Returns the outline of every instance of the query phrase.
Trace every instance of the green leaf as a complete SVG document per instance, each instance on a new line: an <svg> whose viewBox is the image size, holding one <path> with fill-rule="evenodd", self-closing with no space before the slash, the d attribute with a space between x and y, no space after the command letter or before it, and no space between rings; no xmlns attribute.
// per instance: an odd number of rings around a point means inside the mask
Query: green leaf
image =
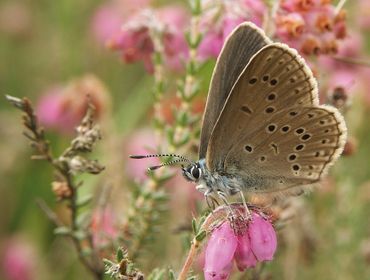
<svg viewBox="0 0 370 280"><path fill-rule="evenodd" d="M85 206L91 202L93 197L92 194L88 194L78 199L77 204L76 202L77 207L81 207Z"/></svg>
<svg viewBox="0 0 370 280"><path fill-rule="evenodd" d="M206 232L207 231L203 230L201 231L196 235L195 239L200 242L200 241L204 240L204 239L206 236Z"/></svg>
<svg viewBox="0 0 370 280"><path fill-rule="evenodd" d="M85 228L90 225L91 219L91 213L87 211L82 213L77 216L76 223L80 228Z"/></svg>
<svg viewBox="0 0 370 280"><path fill-rule="evenodd" d="M198 229L196 220L194 217L192 220L192 229L194 234L197 234Z"/></svg>
<svg viewBox="0 0 370 280"><path fill-rule="evenodd" d="M78 231L74 231L72 234L75 238L79 240L83 240L87 237L87 233L81 230L76 230Z"/></svg>
<svg viewBox="0 0 370 280"><path fill-rule="evenodd" d="M199 15L201 12L201 0L190 0L189 2L190 6L193 16Z"/></svg>
<svg viewBox="0 0 370 280"><path fill-rule="evenodd" d="M123 260L124 256L124 252L122 248L120 248L122 247L118 248L116 255L116 258L117 262L121 262Z"/></svg>
<svg viewBox="0 0 370 280"><path fill-rule="evenodd" d="M108 266L110 266L117 265L110 260L105 258L104 258L103 259L103 263Z"/></svg>
<svg viewBox="0 0 370 280"><path fill-rule="evenodd" d="M71 229L67 227L61 226L62 227L58 227L54 229L54 234L59 235L70 235L71 233Z"/></svg>
<svg viewBox="0 0 370 280"><path fill-rule="evenodd" d="M175 280L176 279L174 271L171 269L169 269L168 272L168 280Z"/></svg>
<svg viewBox="0 0 370 280"><path fill-rule="evenodd" d="M81 250L81 254L86 257L91 256L92 252L93 252L91 248L86 248L88 247L84 248Z"/></svg>

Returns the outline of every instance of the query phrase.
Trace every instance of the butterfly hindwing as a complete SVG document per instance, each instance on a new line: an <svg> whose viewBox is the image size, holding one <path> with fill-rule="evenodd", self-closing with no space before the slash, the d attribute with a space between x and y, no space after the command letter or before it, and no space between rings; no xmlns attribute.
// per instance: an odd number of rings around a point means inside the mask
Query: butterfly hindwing
<svg viewBox="0 0 370 280"><path fill-rule="evenodd" d="M331 107L318 105L317 85L310 70L296 51L282 44L275 43L264 47L253 57L236 82L217 121L210 139L206 157L207 165L210 170L238 175L247 180L247 187L252 185L255 191L273 191L298 185L307 184L317 181L326 170L328 165L332 163L343 148L346 131L343 119L337 110Z"/></svg>

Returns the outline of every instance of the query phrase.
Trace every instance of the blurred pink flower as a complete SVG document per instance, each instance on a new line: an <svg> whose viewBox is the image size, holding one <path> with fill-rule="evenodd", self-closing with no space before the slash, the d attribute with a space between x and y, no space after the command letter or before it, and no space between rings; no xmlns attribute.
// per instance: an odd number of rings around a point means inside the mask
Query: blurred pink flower
<svg viewBox="0 0 370 280"><path fill-rule="evenodd" d="M99 119L107 111L110 106L110 98L106 89L102 82L98 78L93 75L86 75L81 78L74 80L65 86L60 86L49 89L39 100L37 105L36 112L40 123L47 128L54 129L62 133L71 133L76 125L80 122L86 111L87 107L87 96L90 96L92 102L96 109L96 115Z"/></svg>
<svg viewBox="0 0 370 280"><path fill-rule="evenodd" d="M120 33L112 38L108 44L111 49L120 51L123 59L126 63L131 63L139 61L143 61L146 69L149 73L153 72L153 65L152 56L155 50L155 45L152 37L155 33L163 47L164 63L172 70L177 71L183 69L183 61L188 57L188 49L183 30L188 22L188 18L187 14L183 8L179 6L170 6L156 10L145 10L130 17L124 24Z"/></svg>
<svg viewBox="0 0 370 280"><path fill-rule="evenodd" d="M121 29L123 22L135 12L148 6L151 0L138 0L134 1L126 0L110 0L98 7L92 17L90 28L93 35L97 41L104 45L113 37L119 33Z"/></svg>
<svg viewBox="0 0 370 280"><path fill-rule="evenodd" d="M5 276L7 280L28 280L37 279L36 274L36 264L37 258L34 249L31 244L22 239L18 238L15 238L8 240L6 245L2 254L2 269Z"/></svg>
<svg viewBox="0 0 370 280"><path fill-rule="evenodd" d="M280 0L280 3L281 7L290 12L303 12L308 11L316 7L317 7L326 2L330 2L331 0L326 1L320 0Z"/></svg>
<svg viewBox="0 0 370 280"><path fill-rule="evenodd" d="M91 230L94 246L104 246L112 240L116 238L119 232L117 225L117 220L114 211L110 207L106 207L101 209L96 209L93 214L91 224Z"/></svg>
<svg viewBox="0 0 370 280"><path fill-rule="evenodd" d="M225 1L221 2L205 1L202 2L205 12L201 19L201 26L204 36L199 46L198 55L201 60L205 60L211 58L216 58L220 52L226 38L237 25L245 21L250 21L261 27L264 16L267 10L267 8L263 1L259 0L238 0L236 1Z"/></svg>
<svg viewBox="0 0 370 280"><path fill-rule="evenodd" d="M122 17L119 11L118 11L109 5L104 5L97 10L93 17L91 25L91 30L96 40L104 45L105 45L108 39L109 39L119 32L122 24Z"/></svg>
<svg viewBox="0 0 370 280"><path fill-rule="evenodd" d="M277 18L277 23L276 21L277 28L276 32L277 34L280 38L284 38L285 41L301 36L301 35L304 31L305 27L305 22L301 14L293 12L285 15L281 15L281 16Z"/></svg>
<svg viewBox="0 0 370 280"><path fill-rule="evenodd" d="M153 73L153 65L151 57L154 51L154 46L152 40L150 36L148 27L142 26L134 29L125 28L118 34L111 39L108 45L111 49L121 51L121 55L123 60L127 63L133 63L138 61L142 61L146 69L149 73Z"/></svg>
<svg viewBox="0 0 370 280"><path fill-rule="evenodd" d="M46 89L46 93L42 95L38 102L37 107L37 115L41 124L49 128L53 127L54 128L57 126L61 118L61 108L60 104L62 97L61 93L62 89L61 87L55 87L47 90ZM67 121L63 120L61 123L65 123ZM70 127L70 125L68 124L65 126Z"/></svg>
<svg viewBox="0 0 370 280"><path fill-rule="evenodd" d="M130 155L139 155L152 154L154 150L155 152L157 147L156 138L154 132L150 130L139 130L134 133L127 141L125 155L126 159ZM147 167L160 164L160 160L157 158L149 158L147 159L136 160L132 159L128 159L127 165L127 175L132 179L143 181L148 178L147 175Z"/></svg>
<svg viewBox="0 0 370 280"><path fill-rule="evenodd" d="M213 58L217 58L222 48L224 40L224 37L222 33L217 33L214 31L209 31L203 39L200 45L198 50L198 54L201 59L207 59L213 57Z"/></svg>
<svg viewBox="0 0 370 280"><path fill-rule="evenodd" d="M257 261L268 261L272 260L277 247L277 242L276 233L271 223L259 214L253 212L251 221L247 223L247 229L239 235L235 234L228 221L224 222L221 226L213 231L206 247L205 256L204 275L206 280L211 279L228 279L232 268L232 262L234 258L240 271L256 266Z"/></svg>
<svg viewBox="0 0 370 280"><path fill-rule="evenodd" d="M361 56L363 41L362 43L362 38L359 34L354 31L351 31L349 36L342 40L338 47L337 56L343 57L354 58L358 58ZM358 66L352 64L339 61L329 56L320 56L318 60L320 66L327 70L331 71L342 70L354 70L358 69Z"/></svg>
<svg viewBox="0 0 370 280"><path fill-rule="evenodd" d="M338 41L342 39L346 36L346 32L345 12L341 9L338 13L331 1L313 0L282 0L275 16L276 34L280 39L289 45L297 49L305 55L334 54L338 51Z"/></svg>
<svg viewBox="0 0 370 280"><path fill-rule="evenodd" d="M342 70L338 70L340 71L334 71L330 77L328 83L328 92L331 93L339 91L346 95L347 97L350 92L350 89L354 86L356 78L356 73L352 71Z"/></svg>

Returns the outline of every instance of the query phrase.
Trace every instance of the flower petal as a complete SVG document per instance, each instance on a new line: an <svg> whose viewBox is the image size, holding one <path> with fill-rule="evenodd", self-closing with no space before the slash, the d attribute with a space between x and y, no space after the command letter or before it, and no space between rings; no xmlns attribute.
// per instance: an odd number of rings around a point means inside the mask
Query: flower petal
<svg viewBox="0 0 370 280"><path fill-rule="evenodd" d="M237 266L240 271L253 267L255 267L257 260L252 250L251 249L250 239L248 233L246 232L243 236L239 236L238 239L238 245L235 254L235 259Z"/></svg>
<svg viewBox="0 0 370 280"><path fill-rule="evenodd" d="M218 279L227 279L229 275L232 268L232 262L233 258L237 245L237 238L234 233L228 222L225 222L218 228L213 231L209 240L207 246L205 254L205 258L204 275L206 280L211 279L215 280Z"/></svg>
<svg viewBox="0 0 370 280"><path fill-rule="evenodd" d="M251 248L258 261L272 260L277 246L277 240L276 233L271 223L259 215L253 212L253 219L248 228L248 232L250 239Z"/></svg>

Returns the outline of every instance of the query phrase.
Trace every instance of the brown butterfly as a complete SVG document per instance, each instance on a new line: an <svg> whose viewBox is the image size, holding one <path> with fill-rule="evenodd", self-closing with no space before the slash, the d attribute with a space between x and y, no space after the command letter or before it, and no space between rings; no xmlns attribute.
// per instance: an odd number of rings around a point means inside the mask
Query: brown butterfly
<svg viewBox="0 0 370 280"><path fill-rule="evenodd" d="M293 49L284 44L271 42L261 29L250 23L243 23L232 32L226 41L217 61L212 78L203 121L199 153L199 161L193 162L181 156L169 155L179 158L172 162L150 168L153 169L176 162L189 161L188 166L182 169L185 178L198 184L197 188L207 196L216 193L223 198L237 193L250 192L256 193L277 192L312 184L320 180L342 152L346 138L346 127L343 117L336 108L324 105L319 105L317 83L311 71L301 56ZM165 155L149 155L131 157L140 158Z"/></svg>

